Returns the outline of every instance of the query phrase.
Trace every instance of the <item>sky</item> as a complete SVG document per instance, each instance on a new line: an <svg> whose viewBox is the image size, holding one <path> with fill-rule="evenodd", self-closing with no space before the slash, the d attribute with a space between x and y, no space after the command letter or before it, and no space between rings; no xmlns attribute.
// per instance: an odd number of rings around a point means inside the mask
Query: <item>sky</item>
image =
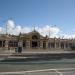
<svg viewBox="0 0 75 75"><path fill-rule="evenodd" d="M31 31L35 28L40 34L44 36L47 35L50 37L59 37L70 38L74 38L75 36L75 0L0 0L0 32L1 34L6 32L6 25L7 27L7 31L8 33L16 35L20 33L20 32L25 33L27 33Z"/></svg>

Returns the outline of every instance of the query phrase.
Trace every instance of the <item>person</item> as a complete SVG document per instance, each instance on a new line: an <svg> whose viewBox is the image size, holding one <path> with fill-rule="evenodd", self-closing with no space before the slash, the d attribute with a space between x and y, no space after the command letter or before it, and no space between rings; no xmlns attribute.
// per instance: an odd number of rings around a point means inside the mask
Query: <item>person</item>
<svg viewBox="0 0 75 75"><path fill-rule="evenodd" d="M10 50L10 47L8 45L8 50Z"/></svg>

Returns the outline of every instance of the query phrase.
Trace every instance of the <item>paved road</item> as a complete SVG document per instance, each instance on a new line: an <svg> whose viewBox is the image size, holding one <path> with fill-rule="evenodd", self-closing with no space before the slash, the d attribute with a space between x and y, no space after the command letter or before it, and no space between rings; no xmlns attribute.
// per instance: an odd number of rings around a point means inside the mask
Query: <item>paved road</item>
<svg viewBox="0 0 75 75"><path fill-rule="evenodd" d="M75 75L75 68L65 68L63 69L49 69L39 70L27 71L15 72L0 72L0 75Z"/></svg>

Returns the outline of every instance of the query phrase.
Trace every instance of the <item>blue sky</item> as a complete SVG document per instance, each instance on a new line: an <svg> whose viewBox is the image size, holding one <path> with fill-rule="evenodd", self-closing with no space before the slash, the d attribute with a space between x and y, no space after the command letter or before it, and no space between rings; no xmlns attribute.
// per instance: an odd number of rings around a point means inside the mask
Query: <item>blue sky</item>
<svg viewBox="0 0 75 75"><path fill-rule="evenodd" d="M75 33L74 34L75 28L75 0L0 0L0 25L2 28L5 24L5 20L6 21L10 18L12 18L16 25L19 25L23 27L25 26L28 27L36 26L43 27L47 25L52 26L52 25L56 25L61 31L64 35L64 33L67 34L74 35Z"/></svg>

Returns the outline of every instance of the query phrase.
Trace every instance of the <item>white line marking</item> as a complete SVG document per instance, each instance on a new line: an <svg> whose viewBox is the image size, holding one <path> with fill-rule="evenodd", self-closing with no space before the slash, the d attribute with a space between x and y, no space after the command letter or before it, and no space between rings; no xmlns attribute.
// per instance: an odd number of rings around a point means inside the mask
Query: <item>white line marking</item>
<svg viewBox="0 0 75 75"><path fill-rule="evenodd" d="M75 68L60 68L58 69L49 69L37 70L26 71L22 71L12 72L0 72L0 74L24 74L30 72L41 72L50 71L54 71L58 73L60 74L58 75L64 75L60 72L58 71L65 70L75 70Z"/></svg>
<svg viewBox="0 0 75 75"><path fill-rule="evenodd" d="M60 75L63 75L63 73L58 71L57 69L55 70L54 71Z"/></svg>

